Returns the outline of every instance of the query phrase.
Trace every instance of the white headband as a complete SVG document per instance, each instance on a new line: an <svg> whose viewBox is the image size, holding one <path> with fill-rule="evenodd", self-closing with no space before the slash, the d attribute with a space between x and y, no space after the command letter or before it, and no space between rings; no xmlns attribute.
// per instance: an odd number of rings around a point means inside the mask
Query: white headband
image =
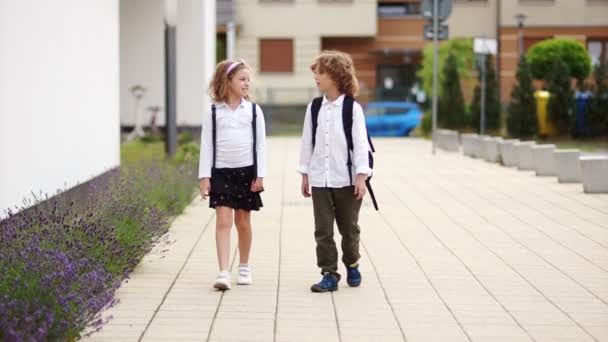
<svg viewBox="0 0 608 342"><path fill-rule="evenodd" d="M236 61L232 63L231 63L226 72L227 75L236 67L241 64L245 64L245 61L242 59L240 59Z"/></svg>

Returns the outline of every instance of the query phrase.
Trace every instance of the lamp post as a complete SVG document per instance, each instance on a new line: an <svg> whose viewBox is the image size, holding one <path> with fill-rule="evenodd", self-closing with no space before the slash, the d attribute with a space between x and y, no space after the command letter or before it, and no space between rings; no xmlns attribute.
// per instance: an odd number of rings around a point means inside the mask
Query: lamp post
<svg viewBox="0 0 608 342"><path fill-rule="evenodd" d="M524 52L523 39L523 30L524 22L527 17L526 15L522 13L517 13L519 14L514 15L518 25L518 57L520 58Z"/></svg>
<svg viewBox="0 0 608 342"><path fill-rule="evenodd" d="M176 152L177 146L176 106L176 31L177 9L177 0L164 0L164 15L165 27L164 32L165 54L165 114L166 118L165 127L166 152L169 157L173 156Z"/></svg>

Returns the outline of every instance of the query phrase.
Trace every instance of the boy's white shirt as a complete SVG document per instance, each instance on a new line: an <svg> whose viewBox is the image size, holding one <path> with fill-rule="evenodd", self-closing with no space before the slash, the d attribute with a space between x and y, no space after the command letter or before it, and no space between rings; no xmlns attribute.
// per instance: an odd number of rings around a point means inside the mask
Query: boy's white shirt
<svg viewBox="0 0 608 342"><path fill-rule="evenodd" d="M342 122L342 107L345 95L341 95L335 101L331 102L324 96L319 113L315 147L313 152L312 140L311 103L308 104L305 117L301 145L300 160L298 169L299 173L308 175L309 185L315 187L322 187L339 188L351 185L347 163L347 144ZM353 164L352 171L353 183L357 174L363 174L371 176L372 170L369 166L369 157L368 153L370 149L368 141L364 115L362 107L355 101L353 108L353 127L352 131L354 148L351 156Z"/></svg>
<svg viewBox="0 0 608 342"><path fill-rule="evenodd" d="M216 168L235 168L253 165L252 103L243 98L236 110L232 111L226 103L216 103L217 144L216 159ZM201 136L201 149L199 167L199 178L211 177L211 171L213 159L213 146L211 108L204 115ZM266 140L264 114L258 105L256 112L257 152L257 177L266 177Z"/></svg>

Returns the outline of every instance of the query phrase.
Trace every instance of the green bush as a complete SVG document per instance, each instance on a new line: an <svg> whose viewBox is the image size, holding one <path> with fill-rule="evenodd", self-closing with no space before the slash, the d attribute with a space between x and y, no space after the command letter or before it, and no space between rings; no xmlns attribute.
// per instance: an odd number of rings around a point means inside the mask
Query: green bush
<svg viewBox="0 0 608 342"><path fill-rule="evenodd" d="M449 54L443 71L444 77L443 83L440 84L443 91L439 101L438 122L442 128L457 129L463 128L466 124L466 108L460 82L460 76L458 72L458 64L457 59L454 54Z"/></svg>
<svg viewBox="0 0 608 342"><path fill-rule="evenodd" d="M589 76L591 69L591 59L585 48L579 41L572 39L547 39L533 46L527 53L527 58L532 74L535 79L546 79L550 74L556 60L562 60L568 68L571 76L577 79L582 85L582 81Z"/></svg>
<svg viewBox="0 0 608 342"><path fill-rule="evenodd" d="M420 129L423 136L427 137L431 135L432 129L432 110L426 110L424 114L420 125Z"/></svg>
<svg viewBox="0 0 608 342"><path fill-rule="evenodd" d="M448 55L452 55L456 64L456 68L460 78L468 78L472 75L470 72L473 66L474 62L473 43L471 38L458 38L446 41L441 44L438 50L438 85L443 84L445 76L441 71L444 70ZM424 91L428 94L432 94L433 68L433 44L427 44L423 51L423 57L422 66L417 75L421 78ZM437 96L441 97L444 91L439 87Z"/></svg>
<svg viewBox="0 0 608 342"><path fill-rule="evenodd" d="M563 134L567 133L574 123L575 104L574 99L574 93L571 86L571 74L568 65L558 58L553 64L552 70L548 76L548 89L551 95L548 105L548 114L550 119L556 126L559 133Z"/></svg>
<svg viewBox="0 0 608 342"><path fill-rule="evenodd" d="M485 122L485 126L486 132L492 130L498 130L500 127L500 118L501 108L500 97L493 59L488 57L486 60L486 99ZM471 125L476 132L480 129L481 111L481 85L482 79L481 66L478 67L479 77L479 84L475 87L473 101L470 109L471 119Z"/></svg>
<svg viewBox="0 0 608 342"><path fill-rule="evenodd" d="M519 62L516 77L517 83L512 89L510 102L508 106L507 123L508 132L511 136L521 138L526 138L534 136L537 131L536 107L534 95L534 88L532 82L532 78L526 58L522 57Z"/></svg>

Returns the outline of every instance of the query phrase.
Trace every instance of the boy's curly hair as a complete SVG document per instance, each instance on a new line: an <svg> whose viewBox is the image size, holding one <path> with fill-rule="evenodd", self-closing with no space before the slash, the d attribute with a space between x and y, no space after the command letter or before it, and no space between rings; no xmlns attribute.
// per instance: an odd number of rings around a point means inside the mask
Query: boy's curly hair
<svg viewBox="0 0 608 342"><path fill-rule="evenodd" d="M314 62L310 67L313 72L317 69L319 73L323 74L327 73L336 84L340 92L346 95L353 97L357 95L359 88L358 80L355 75L355 68L351 56L348 54L343 52L332 50L326 50L321 52L321 54L317 56Z"/></svg>
<svg viewBox="0 0 608 342"><path fill-rule="evenodd" d="M209 94L213 102L217 103L224 102L228 102L229 88L229 81L236 75L239 70L251 68L243 61L227 73L227 71L231 64L239 60L225 60L217 64L209 87ZM250 95L246 95L245 100L251 101Z"/></svg>

